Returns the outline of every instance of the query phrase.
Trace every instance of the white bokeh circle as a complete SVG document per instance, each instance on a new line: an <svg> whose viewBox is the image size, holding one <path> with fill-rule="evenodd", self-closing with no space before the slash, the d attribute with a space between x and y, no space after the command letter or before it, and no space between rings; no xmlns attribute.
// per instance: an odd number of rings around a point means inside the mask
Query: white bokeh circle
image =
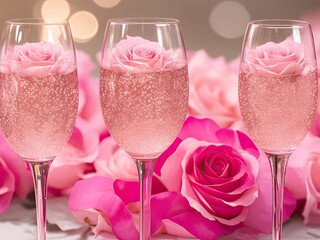
<svg viewBox="0 0 320 240"><path fill-rule="evenodd" d="M232 39L238 38L243 36L247 24L250 19L250 15L248 11L242 4L235 1L223 1L216 5L212 10L209 17L209 22L211 27L214 31L216 33L222 37Z"/></svg>

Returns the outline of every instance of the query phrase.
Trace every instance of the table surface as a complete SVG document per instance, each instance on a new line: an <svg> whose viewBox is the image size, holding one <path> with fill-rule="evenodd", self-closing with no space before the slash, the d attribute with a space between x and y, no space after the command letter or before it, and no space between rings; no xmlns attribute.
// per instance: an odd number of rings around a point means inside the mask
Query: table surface
<svg viewBox="0 0 320 240"><path fill-rule="evenodd" d="M89 228L78 222L67 209L67 198L63 198L48 199L47 210L48 225L47 238L49 240L102 240L102 238L94 238ZM33 208L29 209L22 205L20 201L14 200L9 209L0 215L0 240L33 240L37 239L37 232L35 216L35 209ZM303 225L301 219L294 219L285 225L283 233L283 240L311 240L320 239L320 227L307 226ZM182 239L172 236L162 236L152 239ZM261 236L259 240L266 240L271 239L270 235L266 236ZM223 237L222 240L240 240L227 237ZM117 239L110 234L106 239Z"/></svg>

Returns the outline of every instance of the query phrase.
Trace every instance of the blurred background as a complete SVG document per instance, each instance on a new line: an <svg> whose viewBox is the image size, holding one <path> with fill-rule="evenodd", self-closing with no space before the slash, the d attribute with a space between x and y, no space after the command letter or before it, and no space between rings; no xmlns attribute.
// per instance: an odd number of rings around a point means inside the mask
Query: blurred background
<svg viewBox="0 0 320 240"><path fill-rule="evenodd" d="M106 21L111 18L120 17L165 17L176 18L181 20L187 50L194 50L205 49L212 57L221 56L225 56L226 60L231 60L239 55L241 47L243 35L248 21L253 19L276 18L283 18L300 19L306 14L320 10L320 0L40 0L0 0L0 26L2 31L2 26L5 20L14 18L31 17L52 18L52 17L69 20L74 37L76 48L84 51L90 54L94 60L98 52L100 52Z"/></svg>

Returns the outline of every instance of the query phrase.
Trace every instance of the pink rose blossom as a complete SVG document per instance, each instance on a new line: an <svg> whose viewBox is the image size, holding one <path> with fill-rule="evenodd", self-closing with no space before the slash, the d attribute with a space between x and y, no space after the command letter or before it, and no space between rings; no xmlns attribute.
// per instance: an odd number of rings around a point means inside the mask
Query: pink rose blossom
<svg viewBox="0 0 320 240"><path fill-rule="evenodd" d="M93 77L93 72L95 68L95 64L94 63L88 54L82 51L76 50L77 64L78 77L79 87L79 107L78 116L86 121L101 134L106 131L106 129L101 111L99 96L98 91L99 93L99 80Z"/></svg>
<svg viewBox="0 0 320 240"><path fill-rule="evenodd" d="M246 55L244 56L245 60L244 65L241 67L246 71L255 74L266 76L290 75L295 74L299 74L305 70L305 56L303 43L295 42L289 38L279 43L269 42L262 45L258 46L254 49L248 49Z"/></svg>
<svg viewBox="0 0 320 240"><path fill-rule="evenodd" d="M168 150L161 155L156 165L155 172L160 175L160 179L169 190L179 192L187 199L191 206L201 213L204 217L211 220L215 219L225 225L239 227L241 222L243 224L241 230L248 229L252 232L257 233L270 233L272 223L271 210L271 176L269 164L265 155L261 153L249 138L241 132L221 128L212 121L208 119L201 120L189 117L185 123L179 137ZM296 203L294 198L287 192L285 196L285 202L284 215L286 220L292 214ZM259 222L255 221L259 218Z"/></svg>
<svg viewBox="0 0 320 240"><path fill-rule="evenodd" d="M320 151L317 152L311 153L310 152L309 158L307 164L307 173L308 175L306 184L307 188L307 198L305 206L302 214L305 218L303 223L310 224L320 224L320 173L319 175L320 167Z"/></svg>
<svg viewBox="0 0 320 240"><path fill-rule="evenodd" d="M76 122L75 128L71 137L69 141L65 147L61 152L55 159L52 164L49 174L48 184L50 188L66 191L70 188L79 180L85 177L85 173L91 169L90 165L91 165L96 158L98 154L99 139L99 135L97 131L90 125L85 121L80 118L78 118Z"/></svg>
<svg viewBox="0 0 320 240"><path fill-rule="evenodd" d="M6 73L15 73L20 75L24 77L28 76L35 77L44 77L50 74L66 74L71 72L76 69L73 53L70 51L65 51L62 45L53 43L42 42L30 43L28 42L21 45L16 45L11 48L7 49L7 53L5 60L2 64L1 68L1 72Z"/></svg>
<svg viewBox="0 0 320 240"><path fill-rule="evenodd" d="M320 150L319 152L320 138L312 134L308 134L304 140L296 150L292 154L290 158L288 163L288 167L286 177L286 185L292 193L296 199L305 201L302 211L302 216L303 214L305 224L320 224L320 216L319 205L320 201L318 172L319 166L319 162Z"/></svg>
<svg viewBox="0 0 320 240"><path fill-rule="evenodd" d="M102 65L105 68L132 73L150 72L163 70L168 69L177 69L182 67L186 65L185 56L179 51L167 50L157 42L150 41L146 39L139 37L135 37L127 36L127 38L120 41L115 47L109 55L103 56Z"/></svg>
<svg viewBox="0 0 320 240"><path fill-rule="evenodd" d="M243 129L243 125L240 114L238 98L238 80L239 58L228 64L223 57L215 58L210 58L206 52L202 50L192 53L188 51L189 59L189 64L188 62L190 84L189 93L189 106L188 113L193 116L203 118L209 118L214 120L222 127L236 129Z"/></svg>
<svg viewBox="0 0 320 240"><path fill-rule="evenodd" d="M224 224L232 226L244 221L247 218L248 208L258 196L258 187L256 181L259 169L259 164L258 160L259 154L258 150L249 138L239 132L235 132L225 129L220 129L215 123L208 120L199 120L189 117L185 124L184 128L179 137L183 140L176 150L166 161L161 169L161 179L168 190L181 192L188 200L191 206L198 210L207 218L211 220L215 219ZM188 132L186 129L193 127L198 129L197 136L187 136ZM208 133L201 131L202 126L207 128ZM174 173L171 169L177 169Z"/></svg>
<svg viewBox="0 0 320 240"><path fill-rule="evenodd" d="M24 200L33 189L33 185L31 173L27 170L27 166L24 160L19 157L8 145L5 140L2 134L0 134L0 213L6 210L10 204L13 197L16 196Z"/></svg>
<svg viewBox="0 0 320 240"><path fill-rule="evenodd" d="M100 176L107 176L113 179L117 179L138 181L138 175L137 168L134 161L130 155L126 152L115 142L113 138L109 136L101 141L99 148L99 154L97 158L94 162L94 166L96 170L96 174Z"/></svg>

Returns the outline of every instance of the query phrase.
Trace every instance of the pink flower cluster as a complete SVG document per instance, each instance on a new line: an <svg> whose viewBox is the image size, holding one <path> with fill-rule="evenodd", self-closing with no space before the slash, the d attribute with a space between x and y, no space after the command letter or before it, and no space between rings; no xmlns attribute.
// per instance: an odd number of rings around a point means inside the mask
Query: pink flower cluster
<svg viewBox="0 0 320 240"><path fill-rule="evenodd" d="M189 107L189 114L179 135L169 148L161 155L156 163L151 200L152 235L170 234L175 236L202 239L216 239L223 234L236 236L242 239L247 239L254 234L271 233L271 179L269 163L266 157L243 131L238 105L237 88L237 80L239 63L238 58L229 64L222 58L211 58L203 50L189 53L190 92ZM119 239L138 239L139 187L136 166L128 154L115 143L106 130L101 113L98 92L98 79L92 76L95 65L86 53L77 50L77 58L80 94L78 118L73 135L65 148L53 163L49 177L49 193L54 196L69 195L69 209L78 220L91 227L96 236L112 232ZM315 123L314 127L303 143L292 156L289 162L286 185L284 215L287 220L296 209L297 200L305 202L301 211L306 223L320 223L320 187L318 173L320 166L320 127ZM0 213L6 210L14 196L24 199L32 189L31 176L23 161L8 148L5 142L1 137L0 142ZM120 67L122 56L117 59ZM150 56L145 52L144 57ZM139 54L143 52L140 48Z"/></svg>

